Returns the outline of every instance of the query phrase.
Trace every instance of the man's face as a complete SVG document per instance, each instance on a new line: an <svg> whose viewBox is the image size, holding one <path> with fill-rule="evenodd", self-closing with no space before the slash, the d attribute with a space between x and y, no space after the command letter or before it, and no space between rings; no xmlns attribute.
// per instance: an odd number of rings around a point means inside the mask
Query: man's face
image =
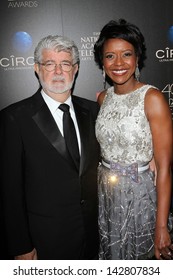
<svg viewBox="0 0 173 280"><path fill-rule="evenodd" d="M73 65L72 56L70 53L63 51L57 52L53 50L45 49L44 49L42 53L42 60L40 64L35 64L35 70L39 77L40 82L44 91L51 97L55 97L53 95L66 93L66 94L70 95L70 91L72 87L74 81L75 75L78 70L78 66L77 64Z"/></svg>

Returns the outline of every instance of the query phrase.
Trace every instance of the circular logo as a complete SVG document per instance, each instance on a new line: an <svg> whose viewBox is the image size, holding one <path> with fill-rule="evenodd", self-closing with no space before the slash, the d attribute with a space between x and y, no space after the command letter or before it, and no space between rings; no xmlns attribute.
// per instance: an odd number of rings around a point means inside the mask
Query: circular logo
<svg viewBox="0 0 173 280"><path fill-rule="evenodd" d="M12 40L13 45L14 49L20 52L24 53L26 52L31 48L32 44L32 40L31 36L28 33L21 31L17 32L16 32L13 37Z"/></svg>
<svg viewBox="0 0 173 280"><path fill-rule="evenodd" d="M168 31L168 38L169 42L173 44L173 26L171 26Z"/></svg>

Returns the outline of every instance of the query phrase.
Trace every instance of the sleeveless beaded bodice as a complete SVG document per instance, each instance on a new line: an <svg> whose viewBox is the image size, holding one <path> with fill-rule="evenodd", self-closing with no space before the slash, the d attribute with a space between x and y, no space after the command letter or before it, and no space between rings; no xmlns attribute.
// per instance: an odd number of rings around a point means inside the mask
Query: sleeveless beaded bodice
<svg viewBox="0 0 173 280"><path fill-rule="evenodd" d="M134 162L141 163L149 162L153 155L153 150L151 133L149 123L146 117L144 110L144 103L145 95L148 89L154 87L149 85L145 85L140 88L134 91L127 94L115 94L113 86L108 89L96 121L96 136L101 147L101 153L104 158L110 161L125 163L130 163Z"/></svg>

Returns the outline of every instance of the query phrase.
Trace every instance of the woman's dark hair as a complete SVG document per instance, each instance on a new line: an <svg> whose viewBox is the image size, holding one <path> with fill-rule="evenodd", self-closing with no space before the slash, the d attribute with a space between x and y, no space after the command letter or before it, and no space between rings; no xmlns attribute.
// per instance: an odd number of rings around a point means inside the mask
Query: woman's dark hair
<svg viewBox="0 0 173 280"><path fill-rule="evenodd" d="M107 23L103 28L101 31L98 39L94 46L94 56L96 64L98 65L100 69L103 69L103 48L105 41L109 39L116 38L122 39L130 43L134 46L135 52L138 58L138 66L140 70L144 65L144 61L146 57L145 54L146 50L144 37L140 31L138 27L133 24L129 23L125 20L121 19L117 21L112 20Z"/></svg>

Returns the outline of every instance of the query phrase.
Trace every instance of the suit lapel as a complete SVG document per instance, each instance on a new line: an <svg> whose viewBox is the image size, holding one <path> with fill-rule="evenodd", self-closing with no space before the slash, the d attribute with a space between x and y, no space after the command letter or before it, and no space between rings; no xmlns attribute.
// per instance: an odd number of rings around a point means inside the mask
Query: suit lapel
<svg viewBox="0 0 173 280"><path fill-rule="evenodd" d="M39 128L45 136L61 156L67 160L71 167L75 168L74 164L66 149L64 138L62 136L50 111L41 95L40 90L33 96L34 106L33 104L34 113L32 117L35 122ZM80 136L81 142L81 152L80 167L79 174L81 175L87 167L89 162L89 156L88 158L89 153L90 141L90 113L87 109L83 107L78 103L73 95L72 100L74 108L79 129Z"/></svg>
<svg viewBox="0 0 173 280"><path fill-rule="evenodd" d="M35 122L39 128L49 141L54 147L57 151L63 157L70 163L73 162L72 161L68 154L63 136L62 136L60 131L49 109L43 99L40 93L35 95L36 99L35 100L37 104L40 104L38 109L37 111L32 117ZM73 163L72 164L72 166L74 166Z"/></svg>

